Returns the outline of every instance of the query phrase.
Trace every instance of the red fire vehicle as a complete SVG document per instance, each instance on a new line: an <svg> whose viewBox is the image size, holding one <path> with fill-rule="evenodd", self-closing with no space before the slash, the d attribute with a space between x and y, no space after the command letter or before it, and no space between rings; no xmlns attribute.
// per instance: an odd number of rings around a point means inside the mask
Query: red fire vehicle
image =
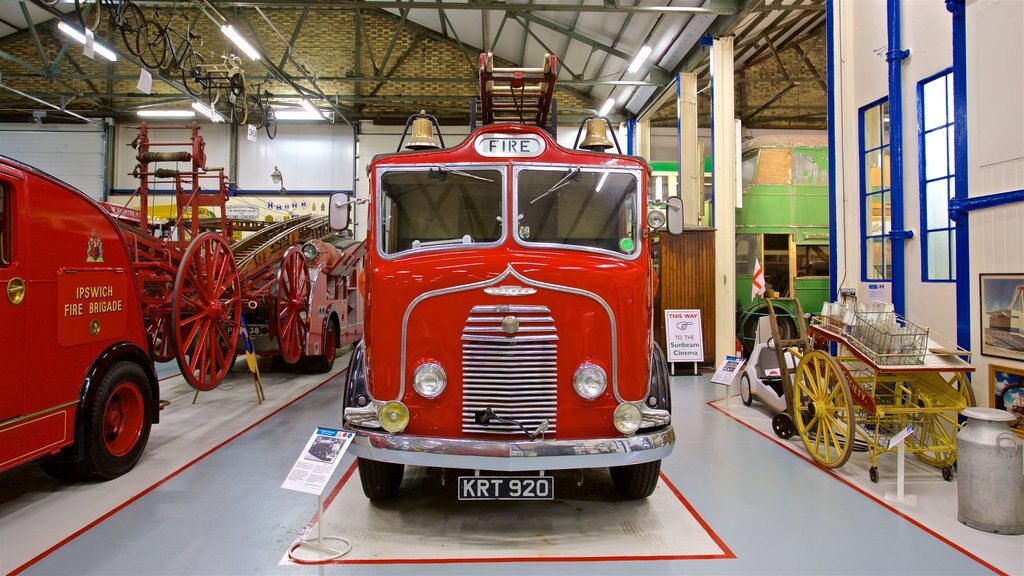
<svg viewBox="0 0 1024 576"><path fill-rule="evenodd" d="M365 333L352 355L344 397L344 428L358 434L353 444L365 495L374 501L396 495L407 465L469 470L458 482L459 499L548 498L553 494L553 477L525 472L609 467L617 491L625 498L645 498L656 488L661 460L671 452L674 443L666 362L652 335L653 298L657 287L651 256L651 226L664 224L663 213L646 214L648 165L640 158L562 148L540 127L515 124L492 124L481 127L455 148L380 155L370 165L370 198L365 269ZM425 115L413 124L413 145L422 138ZM669 211L673 231L683 215L680 209ZM475 475L473 471L513 473L518 476ZM588 125L607 123L593 118Z"/></svg>
<svg viewBox="0 0 1024 576"><path fill-rule="evenodd" d="M44 471L58 478L112 479L130 470L140 458L159 413L159 388L151 360L128 249L115 221L99 204L61 181L7 158L0 157L0 284L5 288L0 300L0 323L3 327L0 367L0 472L39 457Z"/></svg>

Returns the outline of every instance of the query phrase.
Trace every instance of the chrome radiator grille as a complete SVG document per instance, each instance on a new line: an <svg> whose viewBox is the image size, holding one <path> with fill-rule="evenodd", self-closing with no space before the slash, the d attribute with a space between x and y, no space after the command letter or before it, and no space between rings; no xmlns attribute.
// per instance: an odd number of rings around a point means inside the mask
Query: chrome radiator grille
<svg viewBox="0 0 1024 576"><path fill-rule="evenodd" d="M513 424L492 422L487 425L476 423L476 414L490 407L498 417L517 420L532 432L543 420L549 420L548 432L556 432L557 370L557 331L547 306L504 305L500 306L473 306L462 335L463 405L463 432L490 434L521 434L520 428ZM514 316L518 322L518 330L513 334L506 333L502 328L503 318Z"/></svg>

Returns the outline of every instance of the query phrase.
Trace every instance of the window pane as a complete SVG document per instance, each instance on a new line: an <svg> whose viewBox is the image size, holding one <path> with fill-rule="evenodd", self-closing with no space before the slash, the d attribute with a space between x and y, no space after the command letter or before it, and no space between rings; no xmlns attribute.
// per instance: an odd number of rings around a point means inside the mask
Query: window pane
<svg viewBox="0 0 1024 576"><path fill-rule="evenodd" d="M947 141L948 145L947 147L948 151L948 174L953 175L955 172L955 135L953 127L951 125L946 131L948 139Z"/></svg>
<svg viewBox="0 0 1024 576"><path fill-rule="evenodd" d="M948 155L947 150L947 130L941 129L926 134L924 140L925 148L924 152L925 156L925 177L930 180L948 175L947 168Z"/></svg>
<svg viewBox="0 0 1024 576"><path fill-rule="evenodd" d="M948 211L948 180L944 179L928 183L926 190L926 221L928 229L944 228L949 226Z"/></svg>
<svg viewBox="0 0 1024 576"><path fill-rule="evenodd" d="M890 151L891 149L888 145L881 149L881 183L883 189L891 189L891 166Z"/></svg>
<svg viewBox="0 0 1024 576"><path fill-rule="evenodd" d="M753 276L755 265L755 260L760 258L759 242L760 235L748 234L737 234L736 239L736 272L738 276Z"/></svg>
<svg viewBox="0 0 1024 576"><path fill-rule="evenodd" d="M874 148L878 148L881 144L880 128L881 126L880 115L880 107L876 106L864 111L863 116L863 127L865 143L865 150L869 150Z"/></svg>
<svg viewBox="0 0 1024 576"><path fill-rule="evenodd" d="M882 233L887 235L891 230L891 211L890 192L886 191L881 194L882 203Z"/></svg>
<svg viewBox="0 0 1024 576"><path fill-rule="evenodd" d="M798 245L796 248L797 266L797 277L805 277L828 276L829 272L829 254L827 245Z"/></svg>
<svg viewBox="0 0 1024 576"><path fill-rule="evenodd" d="M884 260L885 244L887 244L883 238L870 238L866 240L866 267L867 279L872 280L885 279L885 265Z"/></svg>
<svg viewBox="0 0 1024 576"><path fill-rule="evenodd" d="M886 101L881 104L881 144L885 145L889 143L889 133L890 125L889 120L890 116L889 111L889 103Z"/></svg>
<svg viewBox="0 0 1024 576"><path fill-rule="evenodd" d="M867 193L878 192L882 187L882 151L866 152L864 159L865 189Z"/></svg>
<svg viewBox="0 0 1024 576"><path fill-rule="evenodd" d="M882 224L883 213L882 204L882 194L874 194L866 197L865 202L865 236L878 236L883 233Z"/></svg>
<svg viewBox="0 0 1024 576"><path fill-rule="evenodd" d="M924 84L923 89L924 129L929 130L943 125L947 123L946 118L947 109L946 102L946 86L945 77L941 77Z"/></svg>
<svg viewBox="0 0 1024 576"><path fill-rule="evenodd" d="M758 154L756 150L754 153L745 155L742 161L742 185L744 192L753 182L758 159Z"/></svg>
<svg viewBox="0 0 1024 576"><path fill-rule="evenodd" d="M946 78L947 96L947 123L952 123L955 121L954 102L953 74L949 73L944 77Z"/></svg>
<svg viewBox="0 0 1024 576"><path fill-rule="evenodd" d="M949 231L950 237L950 280L956 280L956 231L954 229Z"/></svg>
<svg viewBox="0 0 1024 576"><path fill-rule="evenodd" d="M928 279L935 280L946 280L950 278L949 243L949 235L948 231L937 231L927 233L928 253Z"/></svg>

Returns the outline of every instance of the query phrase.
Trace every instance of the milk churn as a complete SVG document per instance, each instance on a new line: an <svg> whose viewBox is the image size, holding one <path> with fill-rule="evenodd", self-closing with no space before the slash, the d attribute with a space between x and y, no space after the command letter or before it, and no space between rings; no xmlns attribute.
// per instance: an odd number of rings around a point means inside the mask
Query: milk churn
<svg viewBox="0 0 1024 576"><path fill-rule="evenodd" d="M956 436L957 454L958 518L961 523L979 530L1001 534L1024 534L1024 456L1020 441L1008 427L1017 418L1006 411L987 408L967 408L961 412L968 420Z"/></svg>

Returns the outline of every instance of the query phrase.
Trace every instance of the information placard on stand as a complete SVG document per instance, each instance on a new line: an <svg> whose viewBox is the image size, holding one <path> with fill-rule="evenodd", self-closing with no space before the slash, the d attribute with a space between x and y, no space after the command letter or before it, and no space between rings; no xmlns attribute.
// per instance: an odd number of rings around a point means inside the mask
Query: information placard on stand
<svg viewBox="0 0 1024 576"><path fill-rule="evenodd" d="M730 392L731 385L743 367L744 363L742 358L730 356L726 356L722 363L711 378L712 383L718 384L726 386L726 403L729 404Z"/></svg>
<svg viewBox="0 0 1024 576"><path fill-rule="evenodd" d="M319 563L339 558L351 550L351 543L345 538L324 535L323 493L326 487L355 436L353 433L330 428L318 427L307 442L284 482L282 488L316 495L318 499L317 534L314 539L304 539L292 546L287 555L294 560L306 563ZM326 547L328 541L342 544L338 549Z"/></svg>
<svg viewBox="0 0 1024 576"><path fill-rule="evenodd" d="M665 335L667 360L674 371L674 362L694 362L694 374L696 374L697 363L702 362L704 358L702 331L701 313L700 309L688 310L665 310Z"/></svg>

